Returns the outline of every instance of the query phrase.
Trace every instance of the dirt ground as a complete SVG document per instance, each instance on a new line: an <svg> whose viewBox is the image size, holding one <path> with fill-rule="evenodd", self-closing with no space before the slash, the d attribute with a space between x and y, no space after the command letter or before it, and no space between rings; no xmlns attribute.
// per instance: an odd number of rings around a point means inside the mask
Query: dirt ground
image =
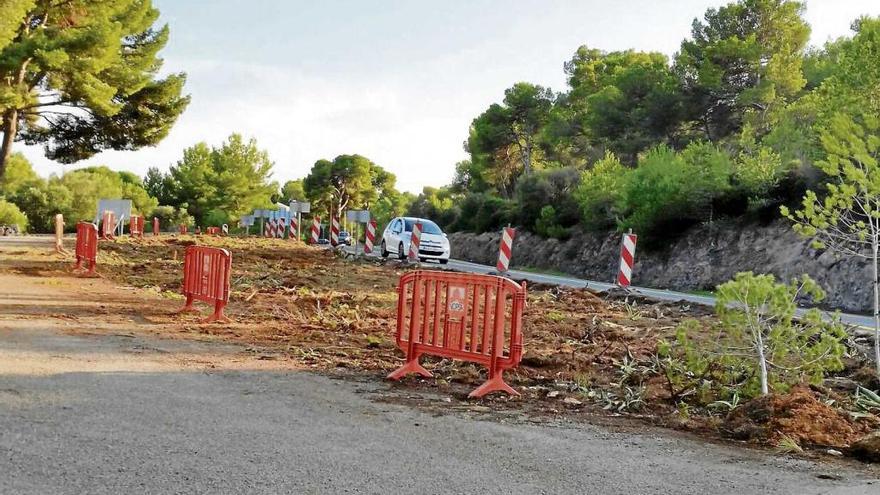
<svg viewBox="0 0 880 495"><path fill-rule="evenodd" d="M235 344L246 350L221 356L175 353L174 365L214 366L226 368L307 369L343 376L379 380L402 363L402 354L394 344L397 280L409 267L391 262L346 259L324 249L308 247L281 240L166 236L159 239L101 241L97 279L79 278L70 273L73 256L55 254L47 248L30 245L0 248L0 281L8 298L19 298L17 290L27 290L29 299L44 297L46 304L38 307L18 308L15 315L0 315L5 324L27 326L30 319L72 332L117 335L143 334L191 342L205 341ZM758 403L735 418L693 411L684 414L670 399L662 380L650 366L659 339L669 339L684 319L712 320L706 308L599 295L589 291L531 286L524 316L524 355L521 367L506 374L507 381L523 394L519 397L496 395L481 401L468 400L466 394L485 379L485 371L475 365L447 360L424 358L435 378L426 380L410 378L398 385L402 393L385 399L427 409L453 407L499 413L502 417L512 411L536 417L608 418L617 417L690 431L712 438L731 437L759 444L777 445L782 438L792 438L820 455L830 447L845 450L848 443L879 425L870 415L856 420L837 412L806 388L798 392L801 409L786 407L788 398ZM233 254L232 294L227 312L233 321L227 324L200 324L201 315L180 315L183 254L186 246L194 243L227 247ZM442 403L405 392L428 389L449 397ZM12 288L18 275L33 281L26 289ZM775 411L802 411L777 422ZM60 304L57 294L70 294L75 302ZM63 366L63 363L34 363L35 368ZM163 366L161 355L148 366ZM813 428L814 417L825 418Z"/></svg>

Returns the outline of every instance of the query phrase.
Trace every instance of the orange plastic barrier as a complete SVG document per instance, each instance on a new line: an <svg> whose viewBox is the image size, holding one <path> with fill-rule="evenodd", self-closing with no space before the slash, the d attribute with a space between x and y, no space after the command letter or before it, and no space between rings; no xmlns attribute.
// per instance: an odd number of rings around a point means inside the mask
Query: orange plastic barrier
<svg viewBox="0 0 880 495"><path fill-rule="evenodd" d="M200 246L188 246L185 251L183 293L186 298L186 304L177 312L195 312L199 311L192 304L197 300L214 304L214 311L212 315L201 321L204 323L216 321L230 321L222 312L229 300L230 288L231 264L231 254L224 249Z"/></svg>
<svg viewBox="0 0 880 495"><path fill-rule="evenodd" d="M215 236L219 236L221 231L220 227L206 227L206 234L209 235Z"/></svg>
<svg viewBox="0 0 880 495"><path fill-rule="evenodd" d="M105 211L102 216L101 231L100 239L105 240L116 240L114 235L116 223L115 214L110 211Z"/></svg>
<svg viewBox="0 0 880 495"><path fill-rule="evenodd" d="M180 224L179 227L179 234L183 235L186 234L187 234L188 230L187 225L183 224Z"/></svg>
<svg viewBox="0 0 880 495"><path fill-rule="evenodd" d="M477 363L486 366L489 371L488 381L470 393L470 397L480 397L495 391L504 391L511 394L519 394L503 381L503 371L517 367L522 357L522 317L526 296L526 284L518 285L509 279L493 276L418 270L404 274L399 280L396 340L398 347L406 353L406 363L387 377L396 380L410 373L417 373L428 378L433 375L419 364L420 355L425 354Z"/></svg>
<svg viewBox="0 0 880 495"><path fill-rule="evenodd" d="M79 271L84 269L83 262L87 263L87 267L84 276L92 276L96 275L96 265L98 238L98 229L94 224L87 222L79 222L77 226L75 256L76 254L76 263L73 270Z"/></svg>
<svg viewBox="0 0 880 495"><path fill-rule="evenodd" d="M130 236L133 237L143 238L144 232L144 216L132 216L130 219Z"/></svg>

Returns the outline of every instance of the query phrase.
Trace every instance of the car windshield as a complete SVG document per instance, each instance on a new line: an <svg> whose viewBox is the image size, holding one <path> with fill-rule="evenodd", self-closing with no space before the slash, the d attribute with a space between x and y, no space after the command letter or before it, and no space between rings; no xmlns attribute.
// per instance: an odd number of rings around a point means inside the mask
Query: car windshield
<svg viewBox="0 0 880 495"><path fill-rule="evenodd" d="M419 220L422 225L422 233L431 234L442 235L442 230L435 223L429 220ZM412 227L415 222L415 219L405 219L405 232L412 232Z"/></svg>

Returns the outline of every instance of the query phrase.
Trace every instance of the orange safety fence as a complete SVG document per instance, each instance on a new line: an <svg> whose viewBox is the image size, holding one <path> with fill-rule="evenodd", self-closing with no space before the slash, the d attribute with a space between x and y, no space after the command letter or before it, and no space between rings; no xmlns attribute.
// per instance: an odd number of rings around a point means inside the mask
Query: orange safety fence
<svg viewBox="0 0 880 495"><path fill-rule="evenodd" d="M144 232L144 216L130 216L130 236L133 237L143 238Z"/></svg>
<svg viewBox="0 0 880 495"><path fill-rule="evenodd" d="M470 397L480 397L495 391L504 391L511 394L519 394L503 381L503 371L517 367L522 357L522 316L526 298L526 284L519 285L508 279L495 276L417 270L405 274L399 279L396 339L398 347L406 353L406 363L387 377L396 380L412 372L428 377L433 375L418 363L420 356L424 354L482 364L489 369L488 381L470 393Z"/></svg>
<svg viewBox="0 0 880 495"><path fill-rule="evenodd" d="M213 315L201 321L204 323L216 321L229 321L223 311L229 299L230 291L231 267L231 253L224 249L201 246L188 246L185 251L183 289L183 293L186 298L185 306L178 312L195 312L199 311L192 305L196 300L215 305Z"/></svg>
<svg viewBox="0 0 880 495"><path fill-rule="evenodd" d="M76 262L74 266L75 271L85 270L84 275L89 276L97 275L96 272L97 248L98 244L98 231L97 226L89 222L80 222L77 224L76 237L76 249L75 247ZM82 266L85 262L86 267Z"/></svg>
<svg viewBox="0 0 880 495"><path fill-rule="evenodd" d="M112 211L105 211L102 216L101 225L100 239L105 240L115 240L115 236L114 236L116 224L116 220L115 215Z"/></svg>
<svg viewBox="0 0 880 495"><path fill-rule="evenodd" d="M204 232L208 235L215 236L219 236L221 232L221 231L220 227L206 227L206 232Z"/></svg>
<svg viewBox="0 0 880 495"><path fill-rule="evenodd" d="M179 234L184 235L188 233L188 229L187 225L183 224L180 224L179 227Z"/></svg>

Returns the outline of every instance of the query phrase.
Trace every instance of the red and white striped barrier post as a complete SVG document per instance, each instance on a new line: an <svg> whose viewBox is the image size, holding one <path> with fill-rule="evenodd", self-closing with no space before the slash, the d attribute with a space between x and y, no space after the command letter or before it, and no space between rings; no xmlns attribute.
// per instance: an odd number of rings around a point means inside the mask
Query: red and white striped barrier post
<svg viewBox="0 0 880 495"><path fill-rule="evenodd" d="M317 244L319 240L320 230L320 217L314 217L311 229L311 233L310 242L312 244Z"/></svg>
<svg viewBox="0 0 880 495"><path fill-rule="evenodd" d="M290 218L289 227L289 240L299 240L297 236L298 226L298 222L296 214L292 214Z"/></svg>
<svg viewBox="0 0 880 495"><path fill-rule="evenodd" d="M276 231L278 239L284 239L286 231L286 221L283 215L279 217Z"/></svg>
<svg viewBox="0 0 880 495"><path fill-rule="evenodd" d="M158 218L154 217L152 222L153 236L159 236L160 234L160 222Z"/></svg>
<svg viewBox="0 0 880 495"><path fill-rule="evenodd" d="M336 247L339 243L339 237L340 227L338 218L334 215L331 215L331 233L330 240L331 246Z"/></svg>
<svg viewBox="0 0 880 495"><path fill-rule="evenodd" d="M374 220L370 220L367 225L364 250L365 254L371 254L373 250L373 246L375 238L375 234L377 227L377 222Z"/></svg>
<svg viewBox="0 0 880 495"><path fill-rule="evenodd" d="M632 272L634 265L634 257L637 239L637 235L631 233L627 233L622 235L622 243L621 247L619 271L617 279L617 285L624 288L629 287L632 279Z"/></svg>
<svg viewBox="0 0 880 495"><path fill-rule="evenodd" d="M264 225L264 229L263 236L267 238L270 237L271 227L271 220L267 218L265 221Z"/></svg>
<svg viewBox="0 0 880 495"><path fill-rule="evenodd" d="M502 231L501 241L500 243L498 259L496 264L496 268L499 274L507 273L512 256L512 246L516 231L514 228L506 227Z"/></svg>
<svg viewBox="0 0 880 495"><path fill-rule="evenodd" d="M419 255L420 241L422 229L422 224L418 222L413 224L411 240L408 255L408 260L412 262L419 262Z"/></svg>

